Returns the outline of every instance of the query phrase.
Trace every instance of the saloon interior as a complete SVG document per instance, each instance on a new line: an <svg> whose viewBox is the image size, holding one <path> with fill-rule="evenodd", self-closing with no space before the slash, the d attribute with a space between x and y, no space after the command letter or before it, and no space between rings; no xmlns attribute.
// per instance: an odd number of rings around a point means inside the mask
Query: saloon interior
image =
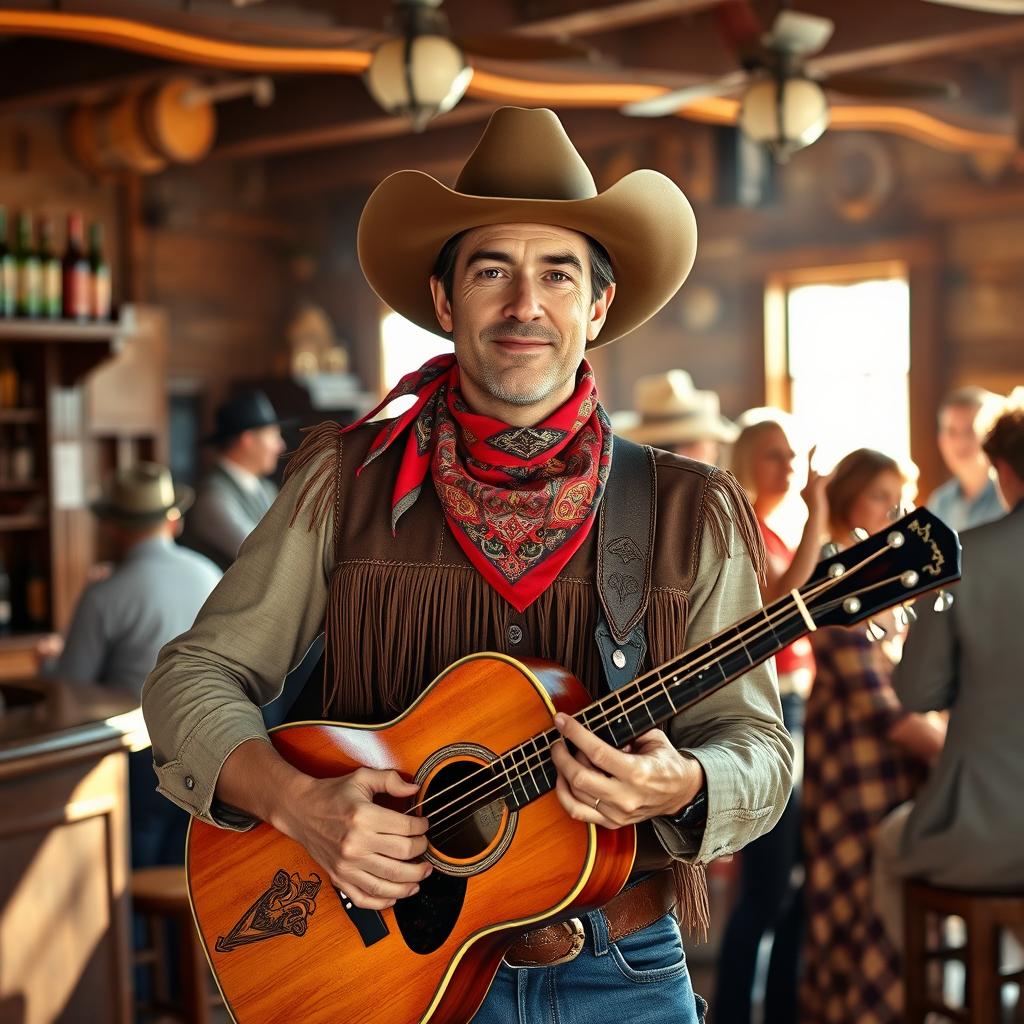
<svg viewBox="0 0 1024 1024"><path fill-rule="evenodd" d="M147 604L184 602L183 592L158 575L128 606L109 589L127 565L124 520L161 485L177 548L204 515L204 484L241 436L268 430L283 441L264 468L241 461L249 479L281 484L286 457L319 422L351 423L373 410L400 380L453 344L388 307L364 279L356 243L360 214L373 189L391 173L414 167L451 188L494 112L505 106L553 109L602 192L640 168L659 170L686 193L699 229L695 263L683 286L662 309L618 343L588 351L602 404L621 433L665 449L710 439L697 458L734 471L753 502L778 579L804 546L808 569L853 541L823 514L812 538L812 491L835 512L850 452L883 453L906 510L925 504L957 531L1021 514L1006 481L1024 476L1024 2L1016 0L117 0L37 0L0 6L0 944L0 1024L280 1021L237 1006L192 915L184 846L147 858L135 834L137 767L156 789L140 690L159 649L190 624L200 603L175 611L184 625L155 639L134 684L111 678L122 628L110 620ZM710 929L682 929L689 971L712 1024L907 1024L1024 1021L1024 822L1007 780L1024 771L1024 738L1010 694L1024 676L1024 653L1014 632L969 623L1024 611L1024 540L992 560L992 591L966 578L991 572L964 559L965 583L917 603L954 603L942 628L950 699L899 711L913 665L897 665L919 625L898 608L880 645L826 661L816 632L807 685L780 690L806 784L795 788L774 849L707 858ZM941 870L904 870L888 895L901 939L882 929L876 873L883 818L958 771L940 827L979 817L991 841L966 840ZM782 439L783 480L773 497L735 462L747 434L747 460L767 459L764 437ZM896 723L909 715L928 724L931 748L901 746ZM84 630L97 645L91 677L71 668ZM297 987L292 1020L329 1020L306 999ZM390 1022L387 992L368 997L367 1020ZM974 860L986 846L1002 850L999 873ZM964 711L970 701L1008 709L992 717ZM895 786L890 772L910 756L917 767ZM992 448L995 426L1007 423L1008 446ZM299 683L316 679L317 647ZM639 985L635 1021L655 1020L644 1008Z"/></svg>

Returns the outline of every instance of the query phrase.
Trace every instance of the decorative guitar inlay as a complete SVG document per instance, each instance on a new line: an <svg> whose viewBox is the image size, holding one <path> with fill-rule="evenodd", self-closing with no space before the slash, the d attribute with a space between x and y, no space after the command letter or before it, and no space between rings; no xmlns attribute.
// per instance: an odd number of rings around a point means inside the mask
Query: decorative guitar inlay
<svg viewBox="0 0 1024 1024"><path fill-rule="evenodd" d="M315 901L323 881L314 873L305 881L296 873L289 874L285 869L278 869L270 885L246 911L227 935L218 937L215 948L219 952L230 952L241 946L288 933L300 937L307 931L307 919L315 910Z"/></svg>
<svg viewBox="0 0 1024 1024"><path fill-rule="evenodd" d="M932 553L932 564L921 568L934 577L939 575L945 563L945 559L938 545L931 536L931 522L923 526L915 519L908 526L908 530L918 535L924 543L930 545Z"/></svg>

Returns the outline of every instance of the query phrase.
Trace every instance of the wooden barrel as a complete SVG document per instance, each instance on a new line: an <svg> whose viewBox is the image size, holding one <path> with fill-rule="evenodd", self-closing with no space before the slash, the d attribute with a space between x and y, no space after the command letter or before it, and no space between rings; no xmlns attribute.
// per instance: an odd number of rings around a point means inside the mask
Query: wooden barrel
<svg viewBox="0 0 1024 1024"><path fill-rule="evenodd" d="M213 144L216 128L216 119L212 103L206 98L189 104L185 101L190 91L202 87L198 81L183 77L177 77L160 83L147 91L142 102L142 127L146 140L154 150L170 161L177 163L192 163L205 158Z"/></svg>

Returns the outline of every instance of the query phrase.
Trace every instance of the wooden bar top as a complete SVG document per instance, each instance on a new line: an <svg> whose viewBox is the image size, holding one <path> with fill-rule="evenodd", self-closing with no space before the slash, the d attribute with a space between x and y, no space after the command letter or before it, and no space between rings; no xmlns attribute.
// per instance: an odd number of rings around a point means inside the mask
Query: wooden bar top
<svg viewBox="0 0 1024 1024"><path fill-rule="evenodd" d="M21 774L43 763L75 758L82 752L96 753L103 749L140 749L148 744L141 710L135 700L124 694L109 689L35 678L0 681L0 778Z"/></svg>

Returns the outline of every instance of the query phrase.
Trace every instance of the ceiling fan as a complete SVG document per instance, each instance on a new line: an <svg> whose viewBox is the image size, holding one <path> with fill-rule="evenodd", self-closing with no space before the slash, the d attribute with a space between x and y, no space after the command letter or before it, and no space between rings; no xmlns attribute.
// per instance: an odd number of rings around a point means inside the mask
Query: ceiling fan
<svg viewBox="0 0 1024 1024"><path fill-rule="evenodd" d="M1012 15L1024 14L1024 0L927 0L929 2L989 13Z"/></svg>
<svg viewBox="0 0 1024 1024"><path fill-rule="evenodd" d="M824 88L849 95L874 98L950 98L958 92L952 82L905 79L859 74L810 75L805 68L806 59L824 48L836 27L831 19L785 8L778 13L769 31L763 32L758 16L748 0L728 0L715 10L716 24L739 59L740 68L721 77L624 106L621 111L629 116L654 117L669 115L704 97L724 96L743 91L739 126L751 137L767 144L781 159L818 138L828 124L828 106Z"/></svg>

